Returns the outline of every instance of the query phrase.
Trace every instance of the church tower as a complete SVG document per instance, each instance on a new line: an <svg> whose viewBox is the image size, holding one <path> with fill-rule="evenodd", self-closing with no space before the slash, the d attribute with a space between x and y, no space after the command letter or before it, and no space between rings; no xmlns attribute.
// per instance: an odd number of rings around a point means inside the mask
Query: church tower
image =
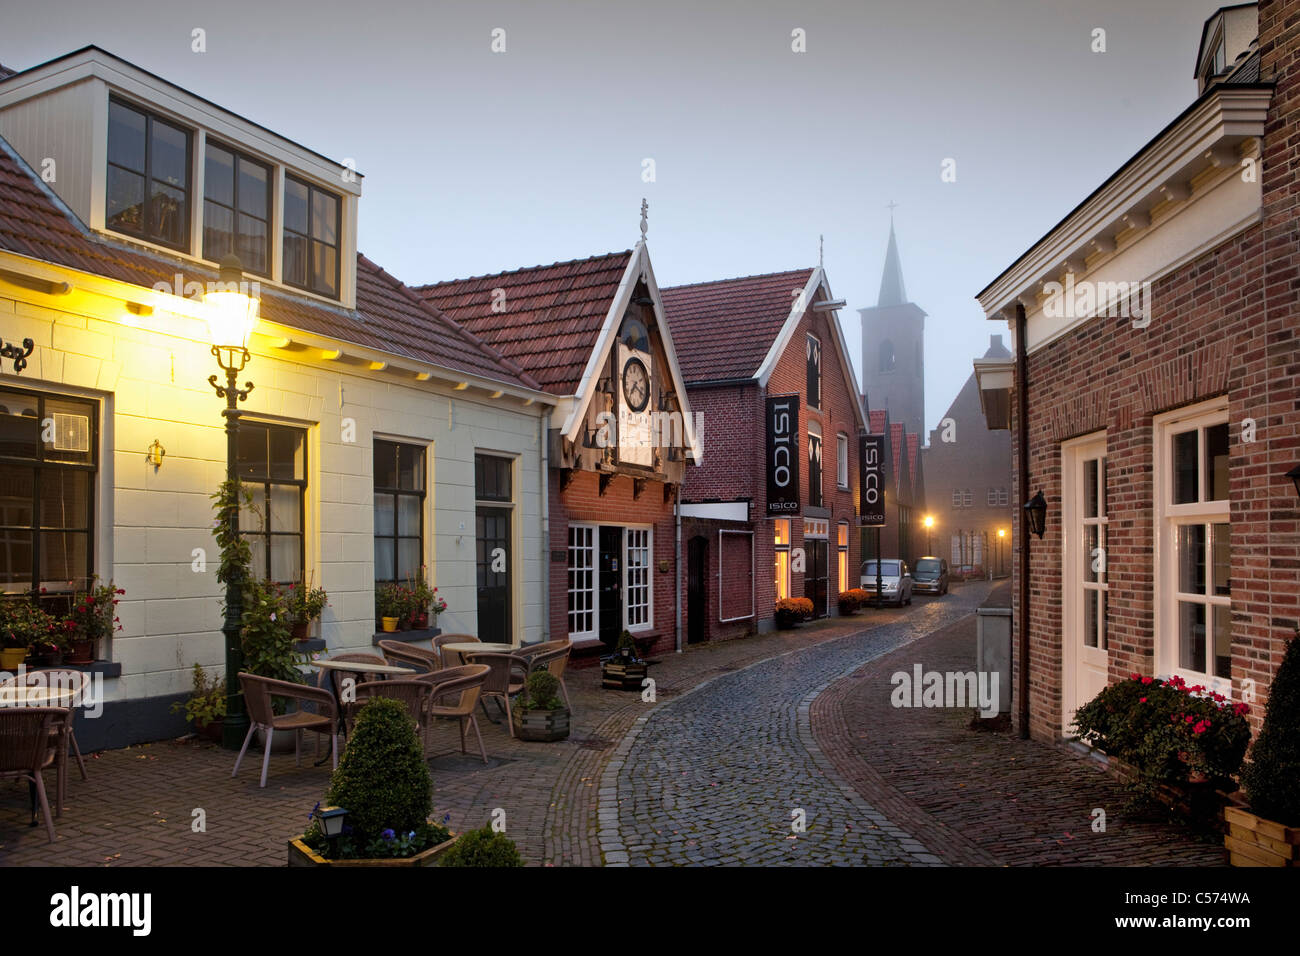
<svg viewBox="0 0 1300 956"><path fill-rule="evenodd" d="M907 299L892 218L885 262L876 306L860 309L862 340L862 380L869 409L888 410L890 422L901 422L909 433L926 436L924 400L924 311Z"/></svg>

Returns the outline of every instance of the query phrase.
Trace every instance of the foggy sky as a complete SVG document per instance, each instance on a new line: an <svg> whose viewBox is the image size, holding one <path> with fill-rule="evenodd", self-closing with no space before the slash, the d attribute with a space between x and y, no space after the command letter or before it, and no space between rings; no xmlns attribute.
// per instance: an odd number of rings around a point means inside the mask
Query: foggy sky
<svg viewBox="0 0 1300 956"><path fill-rule="evenodd" d="M345 3L334 0L110 3L0 0L0 63L19 70L92 43L336 160L353 159L364 176L359 248L398 278L416 284L604 253L637 241L640 198L649 199L649 245L661 287L816 265L819 234L825 233L825 264L856 366L861 361L856 309L876 303L892 201L908 296L927 312L927 427L942 416L1000 323L986 322L972 297L1195 98L1195 45L1214 0L905 0L893 3L528 0L524 2ZM956 159L957 182L940 182L941 162ZM207 52L191 52L191 30L206 30ZM505 29L506 53L490 52L492 29ZM1106 53L1091 52L1092 30L1106 30ZM807 53L791 52L793 29L806 32ZM641 181L645 158L655 161L656 182Z"/></svg>

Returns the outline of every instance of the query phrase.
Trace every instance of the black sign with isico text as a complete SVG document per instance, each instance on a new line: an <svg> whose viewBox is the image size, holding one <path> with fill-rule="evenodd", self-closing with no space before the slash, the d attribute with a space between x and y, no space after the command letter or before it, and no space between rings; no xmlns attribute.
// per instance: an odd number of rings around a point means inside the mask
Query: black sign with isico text
<svg viewBox="0 0 1300 956"><path fill-rule="evenodd" d="M860 488L858 526L879 527L885 526L885 501L886 473L884 467L884 435L867 435L860 436Z"/></svg>
<svg viewBox="0 0 1300 956"><path fill-rule="evenodd" d="M766 447L767 515L794 515L800 513L798 424L800 396L766 397Z"/></svg>

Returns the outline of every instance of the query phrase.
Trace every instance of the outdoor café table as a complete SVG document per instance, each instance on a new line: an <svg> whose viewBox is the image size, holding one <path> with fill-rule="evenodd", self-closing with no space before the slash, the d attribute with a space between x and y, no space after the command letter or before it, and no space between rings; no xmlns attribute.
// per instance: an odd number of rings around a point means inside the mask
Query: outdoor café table
<svg viewBox="0 0 1300 956"><path fill-rule="evenodd" d="M71 707L76 692L69 688L59 687L18 685L10 682L0 686L0 707ZM56 816L62 816L62 797L65 785L67 741L61 735L62 751L56 763L57 786ZM29 794L33 826L37 826L36 807L37 799L35 783L29 781Z"/></svg>
<svg viewBox="0 0 1300 956"><path fill-rule="evenodd" d="M360 661L338 661L326 658L308 661L311 666L330 674L331 678L330 685L338 705L336 709L336 719L340 730L344 727L343 708L336 680L338 671L379 675L383 677L388 677L401 675L414 676L415 672L412 668L383 664L377 664ZM327 754L314 765L319 766L329 759L329 754Z"/></svg>
<svg viewBox="0 0 1300 956"><path fill-rule="evenodd" d="M463 655L480 652L508 653L517 649L514 645L503 643L460 642L441 645L441 650L448 651L458 655L463 659Z"/></svg>

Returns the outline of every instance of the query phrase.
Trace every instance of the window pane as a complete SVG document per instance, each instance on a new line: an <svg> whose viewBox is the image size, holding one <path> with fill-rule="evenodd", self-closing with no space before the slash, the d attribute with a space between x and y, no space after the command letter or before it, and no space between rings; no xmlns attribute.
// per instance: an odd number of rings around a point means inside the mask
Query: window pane
<svg viewBox="0 0 1300 956"><path fill-rule="evenodd" d="M151 175L154 180L184 190L188 185L188 133L156 118L151 121Z"/></svg>
<svg viewBox="0 0 1300 956"><path fill-rule="evenodd" d="M29 590L32 583L32 536L30 532L17 530L0 530L0 587L9 592Z"/></svg>
<svg viewBox="0 0 1300 956"><path fill-rule="evenodd" d="M135 233L143 230L144 176L110 165L108 172L106 220L107 227L118 231Z"/></svg>
<svg viewBox="0 0 1300 956"><path fill-rule="evenodd" d="M1098 460L1091 459L1083 462L1084 478L1083 482L1084 492L1084 517L1090 518L1099 516L1098 506L1099 502L1098 493Z"/></svg>
<svg viewBox="0 0 1300 956"><path fill-rule="evenodd" d="M267 457L267 426L259 424L241 421L237 438L237 462L240 477L267 477L269 472Z"/></svg>
<svg viewBox="0 0 1300 956"><path fill-rule="evenodd" d="M1229 606L1216 605L1213 609L1214 647L1215 658L1213 676L1224 678L1231 678L1231 610Z"/></svg>
<svg viewBox="0 0 1300 956"><path fill-rule="evenodd" d="M264 167L241 157L238 162L239 184L238 209L241 212L264 220L268 218L267 202L268 192L268 170Z"/></svg>
<svg viewBox="0 0 1300 956"><path fill-rule="evenodd" d="M1191 594L1205 594L1205 559L1206 525L1180 525L1177 530L1177 546L1179 557L1179 572L1178 591Z"/></svg>
<svg viewBox="0 0 1300 956"><path fill-rule="evenodd" d="M284 228L305 236L308 229L308 189L306 185L291 179L285 179L285 190Z"/></svg>
<svg viewBox="0 0 1300 956"><path fill-rule="evenodd" d="M208 143L205 156L204 194L206 199L215 201L229 207L234 206L234 156L229 151Z"/></svg>
<svg viewBox="0 0 1300 956"><path fill-rule="evenodd" d="M1199 672L1205 672L1205 606L1199 603L1179 602L1178 636L1179 646L1179 667Z"/></svg>
<svg viewBox="0 0 1300 956"><path fill-rule="evenodd" d="M420 511L420 499L413 495L397 495L398 505L398 533L402 535L419 535L421 530Z"/></svg>
<svg viewBox="0 0 1300 956"><path fill-rule="evenodd" d="M301 491L295 486L271 485L270 512L268 530L274 532L298 532L301 528Z"/></svg>
<svg viewBox="0 0 1300 956"><path fill-rule="evenodd" d="M789 563L790 553L786 550L780 550L775 553L775 586L777 599L784 599L789 597Z"/></svg>
<svg viewBox="0 0 1300 956"><path fill-rule="evenodd" d="M312 190L311 199L312 210L311 229L311 238L332 245L337 245L337 229L338 201L334 196L319 190Z"/></svg>
<svg viewBox="0 0 1300 956"><path fill-rule="evenodd" d="M398 542L398 579L404 581L413 579L418 573L421 566L419 540L414 538L400 538Z"/></svg>
<svg viewBox="0 0 1300 956"><path fill-rule="evenodd" d="M375 494L374 499L374 532L376 536L384 535L391 536L395 533L395 511L394 496L390 494Z"/></svg>
<svg viewBox="0 0 1300 956"><path fill-rule="evenodd" d="M283 275L284 281L301 286L305 286L307 282L307 240L286 232L283 241Z"/></svg>
<svg viewBox="0 0 1300 956"><path fill-rule="evenodd" d="M156 180L153 183L150 207L149 235L163 243L174 245L184 245L186 238L186 198L184 193L177 189L163 184Z"/></svg>
<svg viewBox="0 0 1300 956"><path fill-rule="evenodd" d="M39 492L42 526L48 528L87 528L89 523L89 497L90 473L83 471L76 472L50 468L44 468L41 475Z"/></svg>
<svg viewBox="0 0 1300 956"><path fill-rule="evenodd" d="M1213 591L1215 595L1228 596L1230 591L1231 552L1230 545L1230 526L1226 523L1217 523L1212 526L1212 555Z"/></svg>
<svg viewBox="0 0 1300 956"><path fill-rule="evenodd" d="M375 570L375 581L395 581L395 570L394 565L395 555L394 542L392 538L381 538L377 537L374 542Z"/></svg>
<svg viewBox="0 0 1300 956"><path fill-rule="evenodd" d="M245 270L261 273L267 272L268 248L267 228L265 222L240 213L239 220L238 255Z"/></svg>
<svg viewBox="0 0 1300 956"><path fill-rule="evenodd" d="M1198 434L1196 430L1176 434L1173 438L1173 486L1174 503L1179 504L1198 502Z"/></svg>
<svg viewBox="0 0 1300 956"><path fill-rule="evenodd" d="M405 444L398 446L399 460L399 487L404 490L422 491L424 487L424 449L417 446Z"/></svg>
<svg viewBox="0 0 1300 956"><path fill-rule="evenodd" d="M41 533L41 586L65 586L70 579L81 585L89 572L88 557L88 537L86 533L60 531Z"/></svg>
<svg viewBox="0 0 1300 956"><path fill-rule="evenodd" d="M271 579L280 582L293 582L301 579L301 564L300 560L301 538L295 535L273 535L269 538L271 542Z"/></svg>
<svg viewBox="0 0 1300 956"><path fill-rule="evenodd" d="M8 392L0 392L0 454L36 460L39 454L40 442L40 424L38 418L38 403L36 397Z"/></svg>
<svg viewBox="0 0 1300 956"><path fill-rule="evenodd" d="M774 522L774 543L778 545L790 545L790 519L776 519Z"/></svg>
<svg viewBox="0 0 1300 956"><path fill-rule="evenodd" d="M1205 486L1207 490L1207 500L1224 500L1228 499L1229 445L1228 424L1224 424L1208 427L1205 431L1205 446L1206 467Z"/></svg>
<svg viewBox="0 0 1300 956"><path fill-rule="evenodd" d="M32 496L35 472L32 468L12 465L0 465L0 525L12 526L31 527L33 523Z"/></svg>
<svg viewBox="0 0 1300 956"><path fill-rule="evenodd" d="M393 443L381 440L375 440L373 448L373 483L375 488L397 488L397 446Z"/></svg>
<svg viewBox="0 0 1300 956"><path fill-rule="evenodd" d="M246 536L250 549L250 568L252 575L258 578L264 578L266 574L266 535L251 534ZM245 526L241 522L241 527Z"/></svg>
<svg viewBox="0 0 1300 956"><path fill-rule="evenodd" d="M333 295L337 293L336 273L337 267L337 250L333 247L313 240L311 244L311 287L316 291L326 294Z"/></svg>
<svg viewBox="0 0 1300 956"><path fill-rule="evenodd" d="M234 213L228 208L209 202L204 203L204 256L211 260L218 260L232 251L232 240L234 228Z"/></svg>
<svg viewBox="0 0 1300 956"><path fill-rule="evenodd" d="M1099 590L1095 592L1095 596L1097 607L1097 611L1096 616L1098 621L1097 646L1103 650L1107 650L1106 606L1107 592Z"/></svg>
<svg viewBox="0 0 1300 956"><path fill-rule="evenodd" d="M115 101L109 102L108 162L143 174L145 168L145 134L146 120L143 114Z"/></svg>
<svg viewBox="0 0 1300 956"><path fill-rule="evenodd" d="M1085 553L1083 557L1084 569L1084 581L1095 582L1099 580L1099 573L1093 569L1102 567L1100 560L1102 556L1096 552L1100 545L1100 536L1099 525L1086 525L1084 529L1084 539Z"/></svg>
<svg viewBox="0 0 1300 956"><path fill-rule="evenodd" d="M1083 594L1083 605L1084 615L1083 638L1084 645L1090 647L1097 647L1098 636L1097 619L1097 597L1101 592L1084 589Z"/></svg>
<svg viewBox="0 0 1300 956"><path fill-rule="evenodd" d="M270 478L300 480L304 478L304 433L297 429L285 427L273 427L269 429L270 445Z"/></svg>

